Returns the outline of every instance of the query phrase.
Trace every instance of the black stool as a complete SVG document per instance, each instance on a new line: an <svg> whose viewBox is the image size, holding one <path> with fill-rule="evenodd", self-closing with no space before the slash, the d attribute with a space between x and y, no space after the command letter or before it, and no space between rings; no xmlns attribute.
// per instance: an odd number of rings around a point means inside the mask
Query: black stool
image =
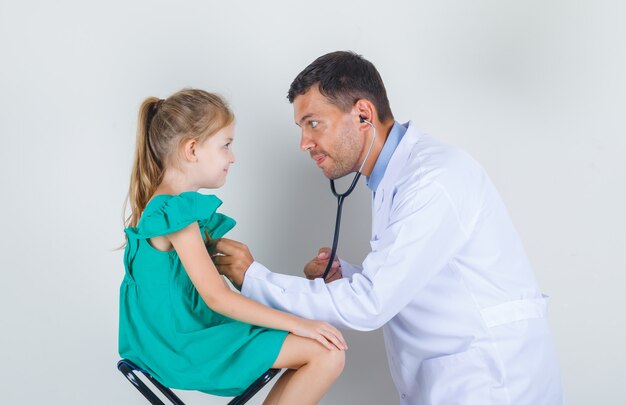
<svg viewBox="0 0 626 405"><path fill-rule="evenodd" d="M164 386L156 380L146 371L140 368L128 359L122 359L117 364L118 369L144 397L154 405L165 405L156 395L152 390L142 382L134 372L139 371L174 405L185 405L170 389ZM280 372L280 369L270 369L256 380L241 394L230 401L227 405L239 405L247 402L274 377Z"/></svg>

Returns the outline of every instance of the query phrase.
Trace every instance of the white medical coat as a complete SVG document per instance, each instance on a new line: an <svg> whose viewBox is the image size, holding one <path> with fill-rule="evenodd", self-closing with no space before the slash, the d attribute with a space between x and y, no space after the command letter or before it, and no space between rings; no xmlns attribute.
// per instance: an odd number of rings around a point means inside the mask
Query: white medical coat
<svg viewBox="0 0 626 405"><path fill-rule="evenodd" d="M546 317L546 297L539 291L521 242L498 193L483 169L467 154L421 133L409 122L409 127L390 160L382 180L373 196L371 250L360 267L341 261L343 278L327 284L322 281L273 273L256 261L248 268L242 287L242 294L266 304L307 318L325 320L339 327L365 331L383 327L386 348L391 372L402 404L498 404L531 405L563 403L559 368Z"/></svg>

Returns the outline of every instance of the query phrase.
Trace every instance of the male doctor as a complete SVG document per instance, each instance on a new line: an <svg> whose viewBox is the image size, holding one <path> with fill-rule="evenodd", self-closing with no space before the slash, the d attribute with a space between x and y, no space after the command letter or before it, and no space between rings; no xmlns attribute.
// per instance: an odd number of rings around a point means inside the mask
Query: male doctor
<svg viewBox="0 0 626 405"><path fill-rule="evenodd" d="M358 170L367 154L374 132L368 121L377 128L377 137L362 171L372 192L373 221L370 252L359 267L339 260L329 282L273 273L253 259L246 245L227 239L218 240L217 251L227 256L215 256L217 266L246 296L276 308L309 318L327 321L339 327L365 331L383 328L390 369L402 404L495 404L534 405L563 403L559 368L546 316L546 297L540 292L520 239L494 186L481 166L465 153L420 132L412 122L402 124L394 120L381 77L371 62L351 52L335 52L319 57L297 76L289 88L288 99L293 103L295 123L301 128L301 149L307 151L326 177L335 179ZM305 272L310 278L321 275L327 260L327 249L322 249L319 256L306 265Z"/></svg>

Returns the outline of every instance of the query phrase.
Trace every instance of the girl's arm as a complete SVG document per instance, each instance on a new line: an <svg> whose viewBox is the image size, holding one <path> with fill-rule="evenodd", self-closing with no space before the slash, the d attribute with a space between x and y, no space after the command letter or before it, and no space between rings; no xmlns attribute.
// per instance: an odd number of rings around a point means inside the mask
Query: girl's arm
<svg viewBox="0 0 626 405"><path fill-rule="evenodd" d="M225 316L247 323L275 329L285 330L297 335L313 339L318 341L329 349L335 347L341 350L347 348L346 344L340 331L326 322L307 320L288 313L276 310L251 300L233 291L225 284L224 280L215 267L206 249L198 224L195 222L179 231L166 236L172 244L193 284L208 307Z"/></svg>

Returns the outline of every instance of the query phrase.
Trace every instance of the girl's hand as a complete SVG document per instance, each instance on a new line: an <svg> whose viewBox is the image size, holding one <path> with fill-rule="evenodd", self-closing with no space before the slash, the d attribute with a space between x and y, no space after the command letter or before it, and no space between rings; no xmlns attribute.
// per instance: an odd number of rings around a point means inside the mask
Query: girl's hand
<svg viewBox="0 0 626 405"><path fill-rule="evenodd" d="M333 326L325 322L305 319L300 319L294 329L289 331L295 335L312 339L317 341L329 350L347 350L347 345L340 331Z"/></svg>

